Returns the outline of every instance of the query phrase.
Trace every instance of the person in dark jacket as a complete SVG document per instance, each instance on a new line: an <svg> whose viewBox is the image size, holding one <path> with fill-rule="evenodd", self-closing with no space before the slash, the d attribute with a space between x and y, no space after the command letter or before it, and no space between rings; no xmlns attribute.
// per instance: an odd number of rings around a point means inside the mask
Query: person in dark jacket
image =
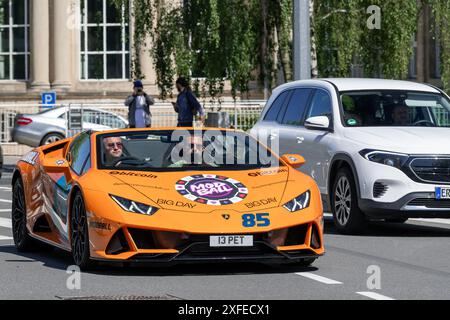
<svg viewBox="0 0 450 320"><path fill-rule="evenodd" d="M144 92L143 85L140 80L134 81L133 94L128 97L125 101L125 106L129 107L129 113L128 117L129 123L130 128L140 128L151 127L151 117L150 106L154 104L154 98Z"/></svg>
<svg viewBox="0 0 450 320"><path fill-rule="evenodd" d="M174 109L178 114L178 127L193 127L194 116L199 114L199 120L204 122L204 117L205 115L204 110L191 90L188 82L185 78L181 77L176 80L176 86L179 93L176 103L173 103Z"/></svg>

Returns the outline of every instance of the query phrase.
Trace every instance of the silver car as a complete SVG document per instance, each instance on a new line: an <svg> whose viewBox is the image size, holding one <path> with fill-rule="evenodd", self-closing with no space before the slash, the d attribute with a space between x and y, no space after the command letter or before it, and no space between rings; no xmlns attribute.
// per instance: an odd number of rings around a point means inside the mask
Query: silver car
<svg viewBox="0 0 450 320"><path fill-rule="evenodd" d="M49 144L62 139L66 138L66 131L69 108L65 106L52 109L46 110L36 114L18 114L15 118L14 123L14 127L11 133L12 139L15 142L33 147ZM112 112L106 111L98 108L84 107L82 111L83 125L83 130L91 130L100 131L112 129L119 129L128 127L128 121L124 118Z"/></svg>

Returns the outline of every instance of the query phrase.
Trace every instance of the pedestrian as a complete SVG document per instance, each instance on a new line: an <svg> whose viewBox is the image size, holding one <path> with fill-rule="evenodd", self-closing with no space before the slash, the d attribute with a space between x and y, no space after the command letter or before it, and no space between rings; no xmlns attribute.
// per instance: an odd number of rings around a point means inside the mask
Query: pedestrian
<svg viewBox="0 0 450 320"><path fill-rule="evenodd" d="M125 101L125 106L129 107L129 116L128 114L129 126L131 128L142 128L151 127L151 117L150 106L154 104L154 98L149 95L145 93L143 86L142 81L136 80L133 85L133 94L128 97Z"/></svg>
<svg viewBox="0 0 450 320"><path fill-rule="evenodd" d="M185 78L181 77L176 80L176 86L179 93L177 98L177 102L173 103L174 109L178 114L178 127L193 127L194 116L199 115L199 120L203 123L205 118L205 114L204 110L198 101L191 89L190 89L188 81Z"/></svg>

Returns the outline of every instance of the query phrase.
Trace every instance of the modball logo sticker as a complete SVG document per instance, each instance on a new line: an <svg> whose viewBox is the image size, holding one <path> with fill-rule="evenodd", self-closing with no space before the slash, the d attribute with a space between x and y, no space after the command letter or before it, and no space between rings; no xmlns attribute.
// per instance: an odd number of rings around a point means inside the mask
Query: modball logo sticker
<svg viewBox="0 0 450 320"><path fill-rule="evenodd" d="M234 204L239 202L246 198L248 194L248 190L245 185L238 181L224 176L212 175L203 174L205 175L196 175L185 177L177 182L175 188L179 193L189 200L204 204L217 206Z"/></svg>

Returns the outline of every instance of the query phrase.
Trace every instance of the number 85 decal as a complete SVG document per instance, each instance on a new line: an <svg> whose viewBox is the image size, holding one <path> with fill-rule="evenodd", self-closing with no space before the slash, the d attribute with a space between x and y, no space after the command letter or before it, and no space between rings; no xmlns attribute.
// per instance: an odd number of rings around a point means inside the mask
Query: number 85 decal
<svg viewBox="0 0 450 320"><path fill-rule="evenodd" d="M246 228L259 227L266 227L270 226L270 222L269 215L268 213L262 213L260 214L244 214L242 217L242 226Z"/></svg>

